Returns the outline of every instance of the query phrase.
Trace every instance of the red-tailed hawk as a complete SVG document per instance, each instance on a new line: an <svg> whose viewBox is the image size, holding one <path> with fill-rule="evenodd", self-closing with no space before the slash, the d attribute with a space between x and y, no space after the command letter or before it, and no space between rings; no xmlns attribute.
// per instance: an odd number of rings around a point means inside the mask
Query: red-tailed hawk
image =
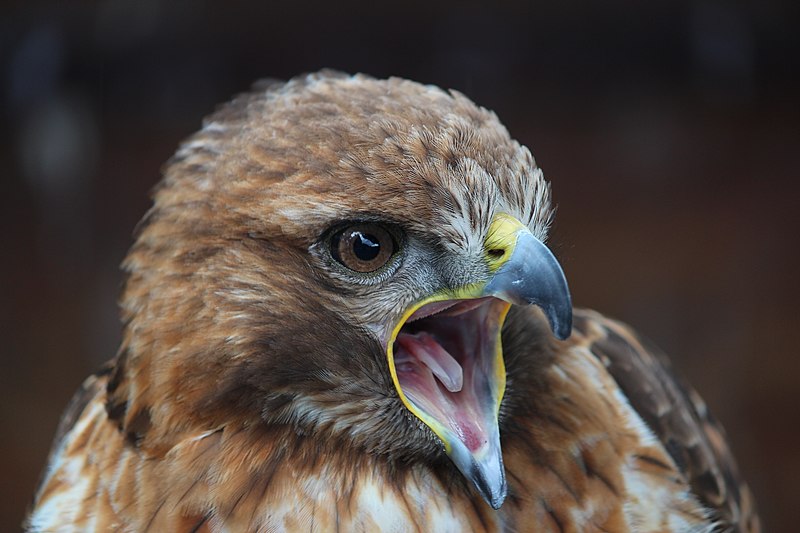
<svg viewBox="0 0 800 533"><path fill-rule="evenodd" d="M383 80L325 72L282 83L265 82L216 111L171 159L123 267L128 276L121 302L125 334L117 357L84 383L65 413L27 525L30 530L213 531L698 531L759 529L751 495L739 479L723 433L697 395L674 379L663 357L627 327L590 311L573 311L564 273L545 243L552 212L549 188L529 151L511 139L495 115L456 93L399 79Z"/></svg>

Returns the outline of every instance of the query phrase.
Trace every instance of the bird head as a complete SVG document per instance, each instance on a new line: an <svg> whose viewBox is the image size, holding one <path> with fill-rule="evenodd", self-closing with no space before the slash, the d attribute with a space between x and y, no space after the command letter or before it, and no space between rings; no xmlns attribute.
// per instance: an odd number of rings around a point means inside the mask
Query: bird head
<svg viewBox="0 0 800 533"><path fill-rule="evenodd" d="M461 94L398 79L383 80L324 72L281 83L265 82L217 110L171 159L123 268L129 273L121 303L125 325L123 345L109 387L109 411L137 445L154 450L166 448L179 436L201 428L258 426L328 441L393 465L445 464L455 468L496 509L507 495L500 440L501 410L507 380L501 329L511 306L538 306L556 338L567 338L571 329L571 301L562 269L544 243L552 212L548 185L528 150L512 139L493 113L475 105Z"/></svg>

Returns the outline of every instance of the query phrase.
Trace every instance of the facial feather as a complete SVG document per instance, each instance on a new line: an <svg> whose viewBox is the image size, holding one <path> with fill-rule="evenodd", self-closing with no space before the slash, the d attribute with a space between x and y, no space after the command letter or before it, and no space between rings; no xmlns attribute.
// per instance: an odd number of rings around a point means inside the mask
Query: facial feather
<svg viewBox="0 0 800 533"><path fill-rule="evenodd" d="M170 161L124 265L127 279L121 303L125 337L116 360L88 380L67 411L29 525L39 531L67 522L79 529L185 530L348 529L388 527L425 530L708 530L711 515L691 493L701 488L702 503L720 509L725 489L743 495L725 513L736 517L740 507L758 529L747 487L732 487L735 468L721 434L698 401L688 401L665 368L631 333L599 315L578 311L572 338L558 342L551 333L553 313L483 295L450 296L452 290L498 278L503 267L489 259L492 252L506 253L500 228L534 259L541 259L551 215L550 190L529 151L511 139L495 115L456 93L397 79L382 80L326 72L260 86L219 109ZM381 268L356 272L334 257L334 244L352 224L380 226L397 251ZM427 341L426 361L447 379L460 371L459 404L437 419L436 401L415 407L400 396L429 391L414 380L414 365ZM502 461L477 462L493 454L479 438L452 438L436 425L465 405L478 415L487 410ZM476 371L492 404L460 391ZM508 310L506 320L467 321L464 316L496 317ZM534 287L551 279L533 274L525 278ZM684 440L671 442L684 456L661 444L677 434ZM399 379L397 357L411 368ZM710 487L708 472L727 472ZM459 456L453 444L476 444ZM696 443L713 440L698 457ZM675 414L657 425L652 418ZM568 291L565 306L573 323Z"/></svg>
<svg viewBox="0 0 800 533"><path fill-rule="evenodd" d="M380 429L374 413L404 413L391 382L380 342L381 327L426 293L487 274L478 253L493 215L500 209L515 215L543 238L550 215L548 188L528 151L511 139L494 114L476 106L462 95L397 79L313 75L239 97L206 120L202 130L183 144L166 168L152 208L139 229L137 241L124 265L128 277L122 303L126 329L117 379L109 401L121 425L133 434L134 421L148 417L147 431L135 432L142 445L159 448L196 426L212 428L241 417L349 438L368 449L399 456L438 455L438 441L413 417L395 416ZM402 270L383 284L355 282L324 261L321 238L338 221L372 219L401 225L409 236Z"/></svg>

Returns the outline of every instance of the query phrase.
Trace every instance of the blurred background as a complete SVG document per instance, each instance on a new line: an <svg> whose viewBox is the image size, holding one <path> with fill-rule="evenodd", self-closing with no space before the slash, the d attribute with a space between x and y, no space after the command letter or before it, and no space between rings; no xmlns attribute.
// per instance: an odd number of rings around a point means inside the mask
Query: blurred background
<svg viewBox="0 0 800 533"><path fill-rule="evenodd" d="M464 1L368 3L115 0L77 1L48 4L32 2L0 5L0 129L2 253L0 264L0 395L0 532L17 530L44 462L61 410L84 377L113 355L120 337L116 306L121 278L118 268L166 159L213 108L260 77L287 77L325 67L382 76L397 75L456 89L497 112L515 137L530 147L552 185L559 209L551 243L565 268L577 305L596 308L634 325L671 354L679 371L695 385L727 429L742 470L754 488L768 531L790 531L796 522L800 457L800 355L798 351L800 281L800 175L800 3L716 1L495 2L491 7Z"/></svg>

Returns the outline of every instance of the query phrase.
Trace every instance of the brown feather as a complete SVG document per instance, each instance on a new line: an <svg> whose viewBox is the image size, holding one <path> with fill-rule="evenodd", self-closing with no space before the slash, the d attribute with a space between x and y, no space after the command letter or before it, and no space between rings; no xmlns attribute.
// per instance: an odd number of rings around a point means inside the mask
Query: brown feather
<svg viewBox="0 0 800 533"><path fill-rule="evenodd" d="M707 508L712 509L721 529L728 531L756 531L760 530L752 496L748 487L740 478L735 462L726 442L724 430L713 417L698 394L676 377L666 356L658 349L624 325L595 314L581 315L574 327L586 335L593 331L601 333L591 349L612 375L633 407L655 433L683 474L690 482L693 491Z"/></svg>
<svg viewBox="0 0 800 533"><path fill-rule="evenodd" d="M121 302L124 331L119 357L85 383L65 413L28 526L41 531L57 525L76 530L213 531L380 529L456 531L612 531L709 530L712 519L753 532L759 527L748 490L741 486L723 435L700 402L677 383L658 358L625 328L592 313L581 313L571 339L557 343L538 309L512 309L502 334L508 381L499 417L509 488L508 502L498 511L491 510L452 464L434 433L403 406L392 382L385 353L374 331L395 323L412 303L437 290L459 287L489 275L481 247L494 213L508 212L544 241L552 213L548 186L528 150L512 140L495 115L458 94L398 79L380 80L325 71L281 83L269 81L222 107L172 157L124 265L127 278ZM338 224L356 220L377 221L403 228L408 252L395 272L356 279L324 254L325 236Z"/></svg>

